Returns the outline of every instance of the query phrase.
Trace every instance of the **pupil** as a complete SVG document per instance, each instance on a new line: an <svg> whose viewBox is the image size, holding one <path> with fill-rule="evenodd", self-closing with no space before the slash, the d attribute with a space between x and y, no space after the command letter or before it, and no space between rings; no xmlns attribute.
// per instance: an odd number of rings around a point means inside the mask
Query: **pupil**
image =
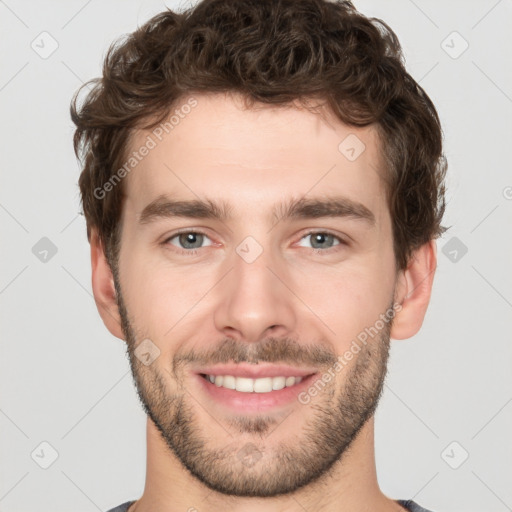
<svg viewBox="0 0 512 512"><path fill-rule="evenodd" d="M199 234L190 232L185 234L181 235L181 242L183 246L187 248L191 248L188 244L192 245L197 244L197 237L200 236ZM196 247L191 247L194 248Z"/></svg>
<svg viewBox="0 0 512 512"><path fill-rule="evenodd" d="M315 244L316 243L317 243L321 245L326 243L327 240L331 235L319 233L318 233L314 235Z"/></svg>

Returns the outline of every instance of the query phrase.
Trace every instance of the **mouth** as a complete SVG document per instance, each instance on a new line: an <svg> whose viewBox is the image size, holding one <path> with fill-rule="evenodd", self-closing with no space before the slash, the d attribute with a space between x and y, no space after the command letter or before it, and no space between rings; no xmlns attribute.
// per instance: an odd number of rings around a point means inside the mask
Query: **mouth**
<svg viewBox="0 0 512 512"><path fill-rule="evenodd" d="M200 376L216 386L232 390L243 393L269 393L274 391L278 391L284 388L290 388L300 383L303 379L309 377L295 376L288 376L264 377L255 379L246 377L236 377L232 375L222 375L200 374Z"/></svg>
<svg viewBox="0 0 512 512"><path fill-rule="evenodd" d="M195 374L196 379L200 392L206 395L209 400L232 411L247 413L267 411L274 408L286 406L298 401L298 395L310 386L318 372L307 369L273 366L255 368L255 365L240 365L207 369Z"/></svg>

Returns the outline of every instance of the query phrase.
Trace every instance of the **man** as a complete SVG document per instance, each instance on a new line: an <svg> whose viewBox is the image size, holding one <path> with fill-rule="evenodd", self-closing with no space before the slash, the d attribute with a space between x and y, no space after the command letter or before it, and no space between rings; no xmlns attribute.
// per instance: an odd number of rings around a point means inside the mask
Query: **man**
<svg viewBox="0 0 512 512"><path fill-rule="evenodd" d="M184 13L162 12L108 52L101 79L78 108L76 95L71 110L76 125L75 150L85 164L79 181L91 250L93 293L102 319L112 335L125 340L133 376L147 419L147 475L143 497L124 503L110 512L241 511L425 511L413 501L389 499L378 487L374 451L374 414L385 378L390 338L406 339L418 332L427 309L436 265L436 239L443 231L445 165L438 115L429 98L404 70L397 38L385 23L360 15L350 3L319 0L204 0Z"/></svg>

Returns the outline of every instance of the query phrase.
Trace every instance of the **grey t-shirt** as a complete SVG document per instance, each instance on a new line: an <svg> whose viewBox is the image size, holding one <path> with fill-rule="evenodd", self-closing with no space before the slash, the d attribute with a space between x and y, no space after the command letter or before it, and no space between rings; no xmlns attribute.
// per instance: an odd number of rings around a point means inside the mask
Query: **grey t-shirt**
<svg viewBox="0 0 512 512"><path fill-rule="evenodd" d="M412 500L397 500L397 502L407 510L411 512L432 512L420 506ZM106 512L126 512L128 508L135 500L133 500L124 503Z"/></svg>

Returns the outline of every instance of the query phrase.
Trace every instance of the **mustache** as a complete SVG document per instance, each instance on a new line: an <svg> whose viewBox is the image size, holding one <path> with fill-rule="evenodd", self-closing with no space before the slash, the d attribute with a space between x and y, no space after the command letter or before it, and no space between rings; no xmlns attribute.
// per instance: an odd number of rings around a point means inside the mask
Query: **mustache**
<svg viewBox="0 0 512 512"><path fill-rule="evenodd" d="M173 367L177 369L182 366L191 363L202 366L208 366L217 364L242 363L257 364L261 362L289 364L296 366L331 366L337 361L337 355L325 345L311 344L302 344L290 338L278 338L270 337L259 343L246 343L229 338L222 341L215 348L202 351L191 349L183 354L175 354L173 361Z"/></svg>

